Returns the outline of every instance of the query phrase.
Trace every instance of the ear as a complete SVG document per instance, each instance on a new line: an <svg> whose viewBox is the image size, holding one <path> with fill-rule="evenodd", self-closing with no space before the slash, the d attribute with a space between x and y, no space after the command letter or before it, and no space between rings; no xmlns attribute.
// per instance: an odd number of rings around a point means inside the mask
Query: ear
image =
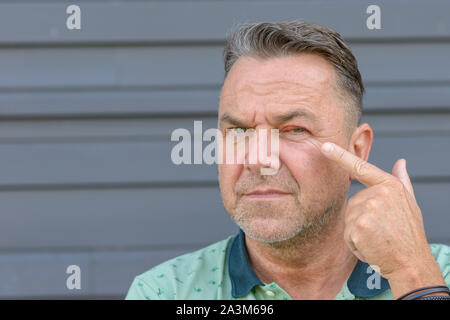
<svg viewBox="0 0 450 320"><path fill-rule="evenodd" d="M369 124L364 123L357 127L354 131L350 139L348 151L354 154L363 160L367 161L369 157L371 148L373 141L373 131ZM356 179L351 175L350 176L349 181Z"/></svg>

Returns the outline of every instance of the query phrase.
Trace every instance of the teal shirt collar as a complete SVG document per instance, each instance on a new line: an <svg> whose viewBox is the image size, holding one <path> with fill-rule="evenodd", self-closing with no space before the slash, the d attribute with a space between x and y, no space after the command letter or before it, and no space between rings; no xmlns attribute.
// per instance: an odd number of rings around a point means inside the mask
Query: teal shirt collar
<svg viewBox="0 0 450 320"><path fill-rule="evenodd" d="M228 266L229 274L232 286L232 293L233 297L242 297L247 295L254 286L264 284L255 273L250 264L245 244L245 235L241 228L239 232L233 239L228 252ZM367 273L368 264L358 260L358 261L352 273L346 282L349 290L354 296L364 298L369 298L377 295L390 288L388 281L385 278L381 277L380 288L369 289L367 285L367 279L374 273Z"/></svg>

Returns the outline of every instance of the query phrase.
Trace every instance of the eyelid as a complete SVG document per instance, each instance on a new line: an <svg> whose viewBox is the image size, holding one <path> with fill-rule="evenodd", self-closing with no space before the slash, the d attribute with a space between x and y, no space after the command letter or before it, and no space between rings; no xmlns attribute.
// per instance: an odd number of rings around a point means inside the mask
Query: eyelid
<svg viewBox="0 0 450 320"><path fill-rule="evenodd" d="M303 127L299 126L287 126L281 130L279 131L284 132L288 132L293 130L300 129L304 131L307 131L307 129Z"/></svg>

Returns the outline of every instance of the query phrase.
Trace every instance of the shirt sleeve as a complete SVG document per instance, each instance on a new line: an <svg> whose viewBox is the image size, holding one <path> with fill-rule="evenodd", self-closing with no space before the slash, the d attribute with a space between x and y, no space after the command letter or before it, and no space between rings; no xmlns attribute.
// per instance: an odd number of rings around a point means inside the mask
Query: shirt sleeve
<svg viewBox="0 0 450 320"><path fill-rule="evenodd" d="M446 245L442 244L432 244L431 247L435 259L439 266L446 285L450 287L450 247Z"/></svg>
<svg viewBox="0 0 450 320"><path fill-rule="evenodd" d="M444 263L442 263L442 268L441 268L443 276L447 286L450 287L450 247L446 246L446 254L444 258Z"/></svg>
<svg viewBox="0 0 450 320"><path fill-rule="evenodd" d="M160 298L156 291L147 283L138 277L135 277L131 285L125 298L125 300L160 300Z"/></svg>

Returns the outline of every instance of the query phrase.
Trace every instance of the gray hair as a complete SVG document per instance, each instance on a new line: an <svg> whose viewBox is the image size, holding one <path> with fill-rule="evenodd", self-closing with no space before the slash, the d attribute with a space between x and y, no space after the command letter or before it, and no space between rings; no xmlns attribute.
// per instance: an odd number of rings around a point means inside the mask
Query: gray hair
<svg viewBox="0 0 450 320"><path fill-rule="evenodd" d="M276 23L267 22L257 23L243 23L237 26L227 37L226 45L223 53L225 72L225 78L233 65L240 56L250 56L264 58L280 57L303 53L311 53L320 55L332 64L337 72L338 78L336 89L338 94L350 108L346 108L351 118L353 123L359 124L362 112L362 98L365 90L356 60L348 46L344 42L339 33L324 26L300 20Z"/></svg>

